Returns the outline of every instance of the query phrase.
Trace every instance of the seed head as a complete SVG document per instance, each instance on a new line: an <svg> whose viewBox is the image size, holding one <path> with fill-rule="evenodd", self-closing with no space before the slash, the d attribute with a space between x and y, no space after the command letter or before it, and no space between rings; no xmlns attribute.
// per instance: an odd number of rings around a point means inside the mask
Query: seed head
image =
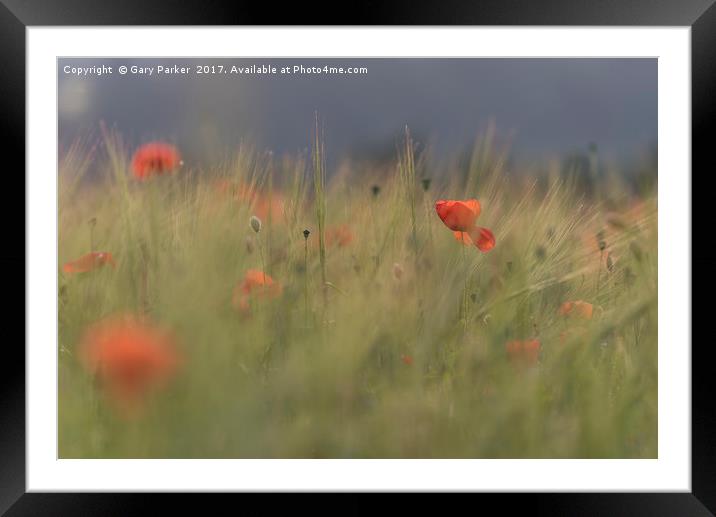
<svg viewBox="0 0 716 517"><path fill-rule="evenodd" d="M429 190L431 183L431 179L429 178L423 178L421 181L422 186L423 190L427 192Z"/></svg>
<svg viewBox="0 0 716 517"><path fill-rule="evenodd" d="M307 240L310 234L311 233L309 229L304 229L303 231L304 239L306 239Z"/></svg>
<svg viewBox="0 0 716 517"><path fill-rule="evenodd" d="M379 194L381 189L379 185L376 184L371 187L371 190L374 197L377 197Z"/></svg>
<svg viewBox="0 0 716 517"><path fill-rule="evenodd" d="M262 227L262 223L261 220L255 215L250 218L250 226L253 230L255 233L259 233Z"/></svg>

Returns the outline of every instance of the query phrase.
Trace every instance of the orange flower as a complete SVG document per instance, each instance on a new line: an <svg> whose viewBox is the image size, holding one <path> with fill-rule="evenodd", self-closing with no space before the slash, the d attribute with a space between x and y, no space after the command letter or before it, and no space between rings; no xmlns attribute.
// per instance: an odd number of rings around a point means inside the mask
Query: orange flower
<svg viewBox="0 0 716 517"><path fill-rule="evenodd" d="M141 408L147 395L153 390L163 385L177 370L180 360L173 336L167 331L148 322L143 316L125 315L106 319L89 327L86 331L79 346L78 355L83 366L96 377L117 409L126 416L134 415Z"/></svg>
<svg viewBox="0 0 716 517"><path fill-rule="evenodd" d="M470 231L474 226L477 218L481 212L481 207L479 203L476 199L466 200L467 201L449 200L438 200L435 205L436 212L446 226L453 231L464 232Z"/></svg>
<svg viewBox="0 0 716 517"><path fill-rule="evenodd" d="M278 297L282 294L282 286L267 274L262 271L249 268L246 272L243 280L236 285L232 297L232 305L237 309L246 312L249 310L249 300L251 296L263 298L274 299Z"/></svg>
<svg viewBox="0 0 716 517"><path fill-rule="evenodd" d="M160 175L173 172L177 167L181 165L181 158L177 148L170 144L162 142L150 142L139 147L133 156L131 165L134 175L137 179L143 180L153 175Z"/></svg>
<svg viewBox="0 0 716 517"><path fill-rule="evenodd" d="M342 225L326 228L325 237L326 246L330 247L336 245L339 247L344 247L350 244L354 239L354 234L348 225L342 223Z"/></svg>
<svg viewBox="0 0 716 517"><path fill-rule="evenodd" d="M401 360L404 364L409 366L413 365L414 361L412 356L410 355L401 355Z"/></svg>
<svg viewBox="0 0 716 517"><path fill-rule="evenodd" d="M591 319L593 315L593 305L587 302L577 300L579 301L567 301L562 304L559 309L559 314L566 317L577 317L583 319Z"/></svg>
<svg viewBox="0 0 716 517"><path fill-rule="evenodd" d="M245 184L237 185L227 180L222 180L215 185L220 194L229 194L235 199L240 202L251 206L251 212L262 220L267 221L270 219L275 222L283 220L285 202L283 197L280 193L274 192L269 196L260 194L257 190Z"/></svg>
<svg viewBox="0 0 716 517"><path fill-rule="evenodd" d="M485 228L476 226L475 223L481 212L481 207L479 202L475 199L465 200L466 201L452 200L438 200L435 205L436 212L446 226L453 231L456 239L466 245L475 245L480 251L487 252L494 248L495 244L495 238L491 231Z"/></svg>
<svg viewBox="0 0 716 517"><path fill-rule="evenodd" d="M540 342L536 339L530 340L514 340L506 342L506 348L509 358L514 364L525 365L533 365L537 363L541 346Z"/></svg>
<svg viewBox="0 0 716 517"><path fill-rule="evenodd" d="M270 198L264 197L258 198L254 204L253 213L266 222L270 219L274 222L282 220L284 215L284 202L282 197L275 193Z"/></svg>
<svg viewBox="0 0 716 517"><path fill-rule="evenodd" d="M487 252L494 248L496 241L493 233L486 228L480 227L476 227L470 232L461 232L457 231L453 233L457 240L468 246L474 245L483 252Z"/></svg>
<svg viewBox="0 0 716 517"><path fill-rule="evenodd" d="M90 252L75 260L67 263L63 265L63 271L68 274L81 273L88 272L108 264L113 268L115 268L116 264L111 253L105 252Z"/></svg>

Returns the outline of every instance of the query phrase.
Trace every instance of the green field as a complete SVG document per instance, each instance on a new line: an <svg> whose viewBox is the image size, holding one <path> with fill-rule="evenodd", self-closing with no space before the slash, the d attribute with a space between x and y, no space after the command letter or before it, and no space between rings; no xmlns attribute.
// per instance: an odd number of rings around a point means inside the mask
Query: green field
<svg viewBox="0 0 716 517"><path fill-rule="evenodd" d="M132 151L117 134L107 133L95 149L79 143L59 156L59 452L61 458L653 458L657 456L657 216L655 171L640 171L647 181L627 183L616 168L602 166L593 148L586 168L536 162L532 169L508 170L508 151L495 144L489 132L477 140L471 156L435 166L404 136L391 163L349 162L326 172L323 139L315 137L308 155L279 157L243 146L221 163L184 164L177 172L137 182L130 173ZM141 408L129 414L118 409L100 376L83 367L78 348L87 327L113 314L138 314L173 331L182 363L165 384L143 394ZM487 254L457 241L433 208L437 199L478 199L483 210L476 223L493 231L497 245ZM280 287L280 294L247 296L248 309L231 304L235 288L249 269L264 270ZM110 252L117 264L74 275L63 272L63 265L91 251ZM509 341L539 340L537 360L509 352ZM560 314L560 307L571 300L593 304L592 318ZM254 214L262 219L258 234L248 222Z"/></svg>

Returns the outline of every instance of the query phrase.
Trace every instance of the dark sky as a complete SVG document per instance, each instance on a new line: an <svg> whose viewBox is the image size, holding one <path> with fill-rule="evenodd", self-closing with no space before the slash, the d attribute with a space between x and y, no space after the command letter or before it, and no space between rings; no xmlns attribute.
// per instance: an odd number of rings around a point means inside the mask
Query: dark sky
<svg viewBox="0 0 716 517"><path fill-rule="evenodd" d="M593 141L606 157L628 158L641 154L657 138L657 60L651 59L207 59L60 59L58 68L59 90L59 138L63 146L76 138L96 134L100 119L119 129L132 146L156 138L174 142L189 155L200 161L233 148L243 139L280 154L308 147L314 110L324 117L327 152L331 161L356 153L393 147L402 127L407 123L414 134L431 145L438 157L467 146L492 118L500 135L512 134L513 150L518 157L548 157L583 149ZM369 73L362 75L226 74L196 75L195 65L246 66L251 64L281 66L366 66ZM159 75L117 74L119 66L187 65L192 73L184 75ZM104 65L113 66L113 74L80 76L64 73L65 65L85 67Z"/></svg>

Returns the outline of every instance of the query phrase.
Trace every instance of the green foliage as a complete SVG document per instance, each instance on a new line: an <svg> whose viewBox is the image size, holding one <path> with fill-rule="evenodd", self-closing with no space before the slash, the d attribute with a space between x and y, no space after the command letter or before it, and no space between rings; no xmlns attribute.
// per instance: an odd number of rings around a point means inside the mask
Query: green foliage
<svg viewBox="0 0 716 517"><path fill-rule="evenodd" d="M64 156L60 167L59 266L94 249L113 253L118 266L70 276L59 272L59 448L61 457L279 458L654 458L657 454L657 256L656 195L652 189L630 199L614 176L599 186L598 197L583 197L573 180L552 169L541 182L535 176L505 173L503 151L494 151L491 132L477 147L467 167L433 174L427 188L422 185L409 133L390 172L354 170L350 164L326 177L322 130L317 121L311 163L302 156L275 161L243 146L235 160L204 170L181 169L177 174L135 182L128 172L128 153L116 135L105 134L105 172L97 182L82 181L90 152L79 145ZM143 414L133 419L120 418L77 359L77 345L86 326L105 316L124 312L147 312L152 319L174 328L185 360L178 377L149 400ZM261 196L283 196L283 218L262 218L261 242L267 271L284 287L279 299L254 299L248 316L231 305L232 290L248 268L261 269L262 261L249 220L258 203L223 193L215 186L220 183L243 187ZM483 204L478 224L494 231L498 245L488 253L462 246L434 213L434 200L474 198ZM542 343L538 363L529 367L510 362L505 342L535 338ZM595 306L591 320L559 315L562 302L581 299ZM342 246L326 238L330 227L349 224L353 240ZM305 239L302 231L318 227Z"/></svg>

